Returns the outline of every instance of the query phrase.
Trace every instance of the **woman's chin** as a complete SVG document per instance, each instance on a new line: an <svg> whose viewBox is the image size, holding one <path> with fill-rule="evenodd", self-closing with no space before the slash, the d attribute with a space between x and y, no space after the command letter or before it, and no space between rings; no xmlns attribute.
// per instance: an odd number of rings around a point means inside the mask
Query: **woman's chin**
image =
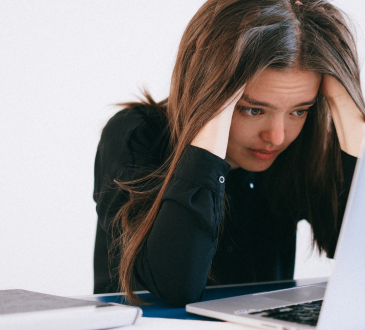
<svg viewBox="0 0 365 330"><path fill-rule="evenodd" d="M239 161L237 161L237 166L242 168L245 170L253 172L261 172L267 170L273 163L276 157L266 160L253 160L243 159Z"/></svg>

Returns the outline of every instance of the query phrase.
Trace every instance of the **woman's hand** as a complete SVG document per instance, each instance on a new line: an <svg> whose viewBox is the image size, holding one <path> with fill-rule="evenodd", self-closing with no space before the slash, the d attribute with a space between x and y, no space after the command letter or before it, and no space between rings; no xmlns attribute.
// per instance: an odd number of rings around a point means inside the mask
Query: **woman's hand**
<svg viewBox="0 0 365 330"><path fill-rule="evenodd" d="M320 87L320 91L323 96L327 99L327 101L341 98L350 96L345 88L337 79L332 76L325 74L322 77L322 82Z"/></svg>
<svg viewBox="0 0 365 330"><path fill-rule="evenodd" d="M221 111L208 122L199 132L196 136L191 143L191 145L202 148L224 159L225 159L226 155L229 134L232 118L233 113L236 105L243 93L245 87L241 87L224 105Z"/></svg>
<svg viewBox="0 0 365 330"><path fill-rule="evenodd" d="M361 144L365 134L365 121L360 111L343 85L334 77L325 74L322 78L322 82L320 88L320 92L326 99L330 107L332 116L336 129L337 134L340 144L342 150L351 155L358 157L361 149Z"/></svg>

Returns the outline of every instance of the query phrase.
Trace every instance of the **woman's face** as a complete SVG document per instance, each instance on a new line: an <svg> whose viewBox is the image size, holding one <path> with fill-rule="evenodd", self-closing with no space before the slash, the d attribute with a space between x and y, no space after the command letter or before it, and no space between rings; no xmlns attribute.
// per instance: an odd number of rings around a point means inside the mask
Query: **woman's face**
<svg viewBox="0 0 365 330"><path fill-rule="evenodd" d="M321 75L313 72L296 70L281 71L272 69L267 69L256 79L247 84L241 99L237 103L233 116L228 143L226 160L231 165L232 169L240 167L249 171L264 171L270 167L278 155L286 149L298 136L305 122L309 106L314 105L321 81Z"/></svg>

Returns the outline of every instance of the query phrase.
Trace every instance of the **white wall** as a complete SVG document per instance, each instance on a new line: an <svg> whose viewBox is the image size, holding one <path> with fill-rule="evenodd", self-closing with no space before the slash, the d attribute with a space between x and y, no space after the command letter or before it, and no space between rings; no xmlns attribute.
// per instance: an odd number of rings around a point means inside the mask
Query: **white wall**
<svg viewBox="0 0 365 330"><path fill-rule="evenodd" d="M93 163L100 132L109 117L117 111L113 104L134 99L139 87L146 86L158 100L166 97L178 44L186 24L204 1L200 0L173 0L108 0L62 0L2 0L0 14L0 112L0 169L1 173L0 194L0 289L19 288L63 295L92 294L92 260L96 221L95 205L92 199L93 181ZM295 277L314 277L331 272L325 261L313 266L306 255L309 238L304 225L299 244L301 257ZM341 0L338 4L360 21L362 0Z"/></svg>

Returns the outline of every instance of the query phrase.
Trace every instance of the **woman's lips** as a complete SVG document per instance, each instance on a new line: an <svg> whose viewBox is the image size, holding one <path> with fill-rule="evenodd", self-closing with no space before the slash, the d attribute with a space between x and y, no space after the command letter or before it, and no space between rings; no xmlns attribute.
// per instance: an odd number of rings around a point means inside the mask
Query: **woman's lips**
<svg viewBox="0 0 365 330"><path fill-rule="evenodd" d="M261 149L248 149L249 152L256 158L262 160L269 160L277 156L277 155L279 151L277 150L270 150L272 151Z"/></svg>

